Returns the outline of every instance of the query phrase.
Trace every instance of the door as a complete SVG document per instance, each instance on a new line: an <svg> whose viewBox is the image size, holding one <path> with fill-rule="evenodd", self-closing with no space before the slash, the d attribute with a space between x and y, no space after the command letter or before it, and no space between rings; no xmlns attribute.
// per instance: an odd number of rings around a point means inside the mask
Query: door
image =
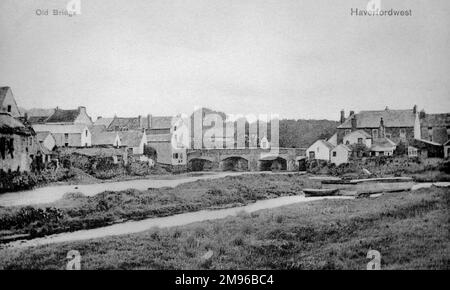
<svg viewBox="0 0 450 290"><path fill-rule="evenodd" d="M309 159L315 159L315 152L314 151L310 151L309 154Z"/></svg>

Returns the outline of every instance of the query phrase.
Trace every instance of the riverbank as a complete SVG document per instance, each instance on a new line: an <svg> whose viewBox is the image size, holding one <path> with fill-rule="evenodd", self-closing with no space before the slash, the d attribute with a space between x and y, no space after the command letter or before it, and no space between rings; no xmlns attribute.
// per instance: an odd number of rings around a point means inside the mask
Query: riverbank
<svg viewBox="0 0 450 290"><path fill-rule="evenodd" d="M28 248L2 250L0 257L0 269L65 269L67 251L74 250L81 252L81 269L365 269L368 261L367 252L371 249L381 252L381 269L450 269L450 254L448 213L450 209L450 193L448 188L429 188L410 192L392 193L369 199L326 200L295 204L274 209L241 214L220 220L196 223L184 226L165 229L154 229L141 233L83 241L62 243ZM210 259L203 259L204 254L211 250L213 254Z"/></svg>
<svg viewBox="0 0 450 290"><path fill-rule="evenodd" d="M169 216L176 214L214 208L229 207L243 205L259 200L283 196L298 195L303 187L320 186L320 182L311 180L304 176L296 174L243 174L239 176L230 176L214 179L204 179L186 183L173 187L149 188L145 190L129 189L118 191L106 191L90 196L79 193L67 193L59 200L51 203L22 207L0 207L0 238L5 242L19 235L20 238L34 238L62 232L69 232L100 227L129 220L140 220L151 217Z"/></svg>

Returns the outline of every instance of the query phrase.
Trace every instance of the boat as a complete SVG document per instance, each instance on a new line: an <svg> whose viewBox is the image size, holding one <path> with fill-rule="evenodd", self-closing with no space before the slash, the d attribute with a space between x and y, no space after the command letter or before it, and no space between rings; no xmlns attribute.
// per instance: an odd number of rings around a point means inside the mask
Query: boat
<svg viewBox="0 0 450 290"><path fill-rule="evenodd" d="M304 193L306 197L321 196L332 196L337 195L335 194L339 192L339 189L335 188L328 188L316 189L310 188L306 188L302 190Z"/></svg>

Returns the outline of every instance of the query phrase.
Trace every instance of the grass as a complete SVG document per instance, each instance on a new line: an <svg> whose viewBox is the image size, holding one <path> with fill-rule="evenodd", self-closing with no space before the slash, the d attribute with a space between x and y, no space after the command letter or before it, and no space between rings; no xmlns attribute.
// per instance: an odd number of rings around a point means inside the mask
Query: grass
<svg viewBox="0 0 450 290"><path fill-rule="evenodd" d="M150 189L142 191L132 189L118 192L107 191L91 197L87 197L77 193L67 194L61 200L48 204L30 207L0 207L0 237L6 238L19 234L27 234L31 237L43 236L56 233L99 227L126 220L137 220L152 217L167 216L180 213L210 208L244 205L258 200L275 197L298 194L303 187L318 186L318 182L311 181L303 176L292 174L275 175L271 174L231 176L218 179L208 179L185 183L174 188L170 187Z"/></svg>
<svg viewBox="0 0 450 290"><path fill-rule="evenodd" d="M381 252L381 269L450 269L450 229L449 224L450 190L441 188L431 188L412 192L392 193L376 198L349 200L327 200L296 204L275 209L259 211L250 214L243 212L235 217L192 224L187 226L164 229L152 229L143 233L84 241L49 245L23 249L11 249L0 251L0 269L65 269L67 251L77 249L82 255L82 269L365 269L369 259L365 258L370 248ZM214 253L211 259L205 260L201 257L210 249Z"/></svg>

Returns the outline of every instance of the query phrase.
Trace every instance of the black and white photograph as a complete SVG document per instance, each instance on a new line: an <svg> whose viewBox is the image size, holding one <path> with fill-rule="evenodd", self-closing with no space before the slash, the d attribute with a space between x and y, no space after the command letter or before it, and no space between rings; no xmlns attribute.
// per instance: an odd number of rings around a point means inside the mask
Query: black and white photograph
<svg viewBox="0 0 450 290"><path fill-rule="evenodd" d="M0 0L0 274L20 270L154 270L167 286L209 288L217 286L274 287L282 285L277 273L287 270L294 276L308 270L450 270L450 1L444 0L116 0Z"/></svg>

